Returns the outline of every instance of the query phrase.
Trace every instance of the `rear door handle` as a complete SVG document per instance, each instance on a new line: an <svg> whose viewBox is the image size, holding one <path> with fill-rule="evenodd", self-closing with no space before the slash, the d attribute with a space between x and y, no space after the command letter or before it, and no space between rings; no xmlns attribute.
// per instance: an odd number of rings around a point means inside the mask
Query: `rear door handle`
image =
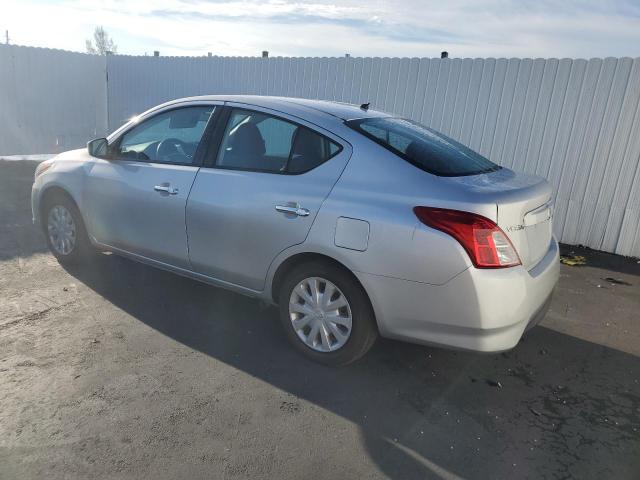
<svg viewBox="0 0 640 480"><path fill-rule="evenodd" d="M154 185L154 190L159 192L163 192L167 193L171 195L175 195L179 193L179 189L177 188L173 188L168 185L156 185L155 187Z"/></svg>
<svg viewBox="0 0 640 480"><path fill-rule="evenodd" d="M284 213L294 214L295 215L305 217L310 215L309 209L303 208L296 204L297 205L276 205L275 207L276 211Z"/></svg>

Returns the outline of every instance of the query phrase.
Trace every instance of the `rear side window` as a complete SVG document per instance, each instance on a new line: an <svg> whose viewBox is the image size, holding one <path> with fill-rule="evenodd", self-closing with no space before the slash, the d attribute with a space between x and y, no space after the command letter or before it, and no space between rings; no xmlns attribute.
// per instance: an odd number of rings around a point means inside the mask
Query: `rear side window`
<svg viewBox="0 0 640 480"><path fill-rule="evenodd" d="M322 164L340 151L341 147L327 138L303 126L260 112L241 109L233 109L223 137L216 165L222 168L249 170L273 173L298 174L306 172Z"/></svg>
<svg viewBox="0 0 640 480"><path fill-rule="evenodd" d="M347 125L378 143L389 150L408 161L417 167L430 173L441 176L461 176L479 174L497 170L501 167L456 141L427 127L409 120L389 117L380 117L347 121Z"/></svg>
<svg viewBox="0 0 640 480"><path fill-rule="evenodd" d="M340 147L325 137L316 133L309 129L304 127L298 127L296 133L287 167L287 172L296 174L303 173L312 169L328 160L340 151Z"/></svg>
<svg viewBox="0 0 640 480"><path fill-rule="evenodd" d="M280 120L274 117L268 117L257 124L257 128L264 140L265 146L265 155L270 157L287 158L290 153L294 134L297 128L294 124Z"/></svg>

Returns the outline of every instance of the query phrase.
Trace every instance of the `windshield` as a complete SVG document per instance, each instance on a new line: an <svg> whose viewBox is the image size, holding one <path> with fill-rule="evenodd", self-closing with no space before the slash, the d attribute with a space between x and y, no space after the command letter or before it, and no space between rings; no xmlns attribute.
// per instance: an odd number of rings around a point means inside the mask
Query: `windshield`
<svg viewBox="0 0 640 480"><path fill-rule="evenodd" d="M439 176L461 176L479 174L497 170L501 167L458 142L432 129L410 120L390 117L380 117L346 121L347 125L423 170Z"/></svg>

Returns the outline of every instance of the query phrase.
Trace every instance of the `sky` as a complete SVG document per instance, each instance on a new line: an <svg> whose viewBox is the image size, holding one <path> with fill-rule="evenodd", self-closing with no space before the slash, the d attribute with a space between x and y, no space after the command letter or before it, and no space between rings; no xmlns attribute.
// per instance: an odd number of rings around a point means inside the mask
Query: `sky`
<svg viewBox="0 0 640 480"><path fill-rule="evenodd" d="M10 43L85 52L85 40L90 38L96 26L103 26L115 41L120 54L137 55L152 54L155 49L162 55L188 55L259 56L264 49L272 56L366 56L437 57L444 49L453 57L563 57L584 58L614 56L640 57L640 0L567 0L563 1L489 0L333 0L0 0L0 36L3 44L5 30L9 30Z"/></svg>

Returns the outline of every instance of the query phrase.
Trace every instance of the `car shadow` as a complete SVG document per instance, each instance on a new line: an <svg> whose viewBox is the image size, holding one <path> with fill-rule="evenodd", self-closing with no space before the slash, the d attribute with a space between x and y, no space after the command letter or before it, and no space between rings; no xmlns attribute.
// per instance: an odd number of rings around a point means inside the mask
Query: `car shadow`
<svg viewBox="0 0 640 480"><path fill-rule="evenodd" d="M89 265L68 272L129 315L173 339L357 424L371 461L389 478L407 479L471 477L476 478L595 478L631 478L640 474L640 358L544 328L533 329L513 351L498 355L479 355L380 340L365 358L345 368L329 368L307 361L286 343L274 308L265 308L257 301L112 255L100 255Z"/></svg>

